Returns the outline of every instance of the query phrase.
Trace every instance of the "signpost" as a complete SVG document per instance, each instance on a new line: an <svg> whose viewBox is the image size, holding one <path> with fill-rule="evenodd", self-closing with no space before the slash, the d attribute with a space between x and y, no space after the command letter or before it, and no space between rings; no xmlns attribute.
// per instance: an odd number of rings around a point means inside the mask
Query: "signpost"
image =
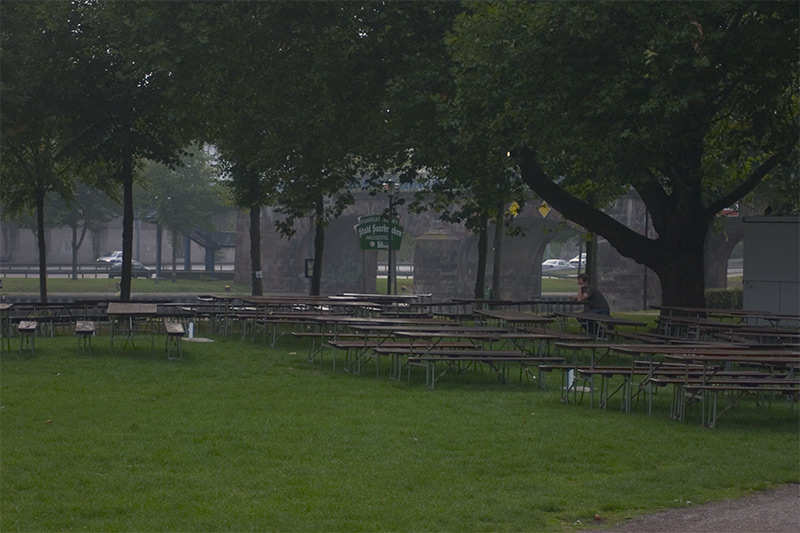
<svg viewBox="0 0 800 533"><path fill-rule="evenodd" d="M404 228L400 226L398 218L393 218L390 223L389 218L382 215L373 215L367 216L359 217L359 224L354 226L360 242L360 246L362 250L388 250L391 242L391 250L396 251L400 249L402 239L404 232Z"/></svg>
<svg viewBox="0 0 800 533"><path fill-rule="evenodd" d="M360 242L361 250L387 250L389 261L387 275L387 294L391 294L393 282L396 283L394 272L395 265L393 260L394 252L400 249L404 230L399 224L399 219L380 215L359 217L359 223L354 227Z"/></svg>

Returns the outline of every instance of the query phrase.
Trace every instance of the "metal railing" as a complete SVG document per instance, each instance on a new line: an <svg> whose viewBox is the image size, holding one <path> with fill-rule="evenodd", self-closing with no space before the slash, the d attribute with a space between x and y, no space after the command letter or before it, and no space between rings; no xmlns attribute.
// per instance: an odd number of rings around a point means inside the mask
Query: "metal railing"
<svg viewBox="0 0 800 533"><path fill-rule="evenodd" d="M0 277L11 277L38 278L39 274L39 265L0 265ZM76 274L78 278L107 278L110 265L104 264L91 264L89 265L78 265ZM47 278L70 278L72 275L72 265L47 265ZM226 264L220 265L219 263L215 272L233 270L233 264ZM172 272L171 265L166 265L162 264L162 277ZM201 271L205 268L203 264L194 265L192 271ZM187 272L182 267L175 272ZM147 265L155 271L154 265Z"/></svg>

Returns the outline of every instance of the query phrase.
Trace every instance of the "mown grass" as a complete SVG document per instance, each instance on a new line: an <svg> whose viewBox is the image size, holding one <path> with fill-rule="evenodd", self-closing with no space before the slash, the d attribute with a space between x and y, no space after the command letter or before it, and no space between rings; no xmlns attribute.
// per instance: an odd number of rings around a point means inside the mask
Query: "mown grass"
<svg viewBox="0 0 800 533"><path fill-rule="evenodd" d="M208 293L219 294L226 292L226 285L232 294L250 294L251 290L249 285L233 283L229 281L215 280L158 280L137 278L132 280L132 295L154 293L191 293L204 294ZM65 293L107 293L111 298L119 292L119 279L94 279L88 278L75 280L64 278L48 278L47 283L48 294ZM3 282L3 293L30 293L39 294L39 278L30 278L4 277Z"/></svg>
<svg viewBox="0 0 800 533"><path fill-rule="evenodd" d="M250 285L217 280L159 280L133 279L132 284L133 294L162 293L196 293L201 294L230 292L231 294L246 295L251 293ZM48 293L107 293L111 296L119 291L116 279L82 279L50 278L48 282ZM38 278L15 278L5 277L3 281L3 292L8 293L39 293ZM574 278L542 278L542 293L574 293L577 289L576 283ZM413 279L397 279L399 294L414 292ZM386 294L386 278L376 280L376 293ZM729 278L728 283L730 288L741 287L743 278ZM274 292L265 287L265 293Z"/></svg>
<svg viewBox="0 0 800 533"><path fill-rule="evenodd" d="M501 385L493 373L445 374L432 392L424 388L424 375L413 372L410 384L376 376L372 365L360 377L332 370L330 357L309 364L306 343L282 336L276 349L229 338L212 343L184 343L184 360L167 361L162 337L151 354L147 341L111 352L106 334L95 337L93 356L77 356L77 341L71 337L37 338L35 355L19 358L14 350L0 358L0 398L2 470L0 528L4 531L254 531L562 531L605 526L641 513L732 497L781 483L798 481L798 413L782 400L759 406L748 400L725 416L714 431L668 419L669 393L659 392L653 416L645 416L641 404L634 414L622 414L614 404L609 410L562 404L554 375L546 391L529 382ZM601 524L592 521L596 513L606 520Z"/></svg>

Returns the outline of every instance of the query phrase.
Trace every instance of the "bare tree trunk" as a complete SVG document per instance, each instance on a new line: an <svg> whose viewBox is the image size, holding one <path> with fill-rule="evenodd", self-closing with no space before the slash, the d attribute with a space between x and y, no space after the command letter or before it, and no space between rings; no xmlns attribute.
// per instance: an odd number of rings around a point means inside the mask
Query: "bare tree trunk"
<svg viewBox="0 0 800 533"><path fill-rule="evenodd" d="M36 194L37 228L37 238L39 257L39 276L40 302L46 304L48 299L47 294L47 271L46 248L46 239L44 219L44 191L42 187L39 187Z"/></svg>
<svg viewBox="0 0 800 533"><path fill-rule="evenodd" d="M133 155L130 143L126 143L122 159L123 201L123 222L122 245L123 256L121 276L120 296L120 300L124 302L130 301L131 289L131 276L132 272L131 265L133 246L133 223L134 219L133 200Z"/></svg>
<svg viewBox="0 0 800 533"><path fill-rule="evenodd" d="M178 234L175 230L172 230L172 237L171 241L172 249L172 282L176 282L177 262L177 253L176 246L177 242Z"/></svg>
<svg viewBox="0 0 800 533"><path fill-rule="evenodd" d="M253 296L259 296L263 295L263 284L261 274L261 243L260 220L260 206L251 206L250 211L250 244L251 266L251 292Z"/></svg>
<svg viewBox="0 0 800 533"><path fill-rule="evenodd" d="M315 209L315 218L314 257L313 266L312 281L310 289L310 295L316 296L320 294L321 286L321 277L323 261L324 244L325 236L323 220L324 212L324 200L322 196L318 196L317 203Z"/></svg>
<svg viewBox="0 0 800 533"><path fill-rule="evenodd" d="M484 215L481 222L481 228L479 233L478 248L478 255L477 270L474 289L474 298L479 299L483 299L484 294L486 267L488 251L488 235L487 220Z"/></svg>
<svg viewBox="0 0 800 533"><path fill-rule="evenodd" d="M78 237L77 222L72 228L72 241L71 245L72 251L72 279L77 281L78 257L78 253L87 233L87 226L85 222L82 226L80 237Z"/></svg>
<svg viewBox="0 0 800 533"><path fill-rule="evenodd" d="M493 255L492 294L494 298L501 299L502 259L502 249L504 214L504 203L499 202L495 223Z"/></svg>

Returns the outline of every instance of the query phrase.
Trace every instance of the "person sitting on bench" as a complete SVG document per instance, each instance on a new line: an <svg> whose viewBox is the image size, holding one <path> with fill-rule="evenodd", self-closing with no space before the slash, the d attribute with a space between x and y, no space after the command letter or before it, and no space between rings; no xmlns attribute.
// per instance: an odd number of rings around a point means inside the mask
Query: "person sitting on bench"
<svg viewBox="0 0 800 533"><path fill-rule="evenodd" d="M610 316L610 307L604 295L595 287L590 284L589 276L585 273L582 273L577 276L579 290L576 295L572 296L571 300L585 303L584 312ZM586 320L581 320L581 327L590 335L596 336L598 332L599 326L596 321Z"/></svg>

